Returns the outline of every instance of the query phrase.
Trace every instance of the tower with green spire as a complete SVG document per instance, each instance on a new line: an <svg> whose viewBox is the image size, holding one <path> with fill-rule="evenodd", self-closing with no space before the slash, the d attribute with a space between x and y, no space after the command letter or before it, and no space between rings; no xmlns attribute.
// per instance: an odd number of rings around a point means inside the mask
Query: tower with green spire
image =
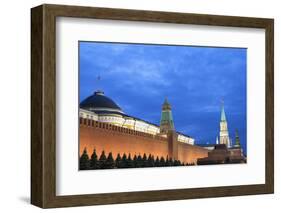
<svg viewBox="0 0 281 213"><path fill-rule="evenodd" d="M230 142L228 130L227 123L227 121L224 108L224 103L222 102L221 114L220 127L220 135L219 133L220 137L220 144L224 144L228 147L230 146Z"/></svg>
<svg viewBox="0 0 281 213"><path fill-rule="evenodd" d="M173 119L171 110L171 106L168 101L166 97L165 100L162 106L161 120L160 123L160 133L163 133L167 134L169 130L173 130L175 129Z"/></svg>
<svg viewBox="0 0 281 213"><path fill-rule="evenodd" d="M235 131L235 145L233 146L237 147L240 147L240 140L237 128Z"/></svg>

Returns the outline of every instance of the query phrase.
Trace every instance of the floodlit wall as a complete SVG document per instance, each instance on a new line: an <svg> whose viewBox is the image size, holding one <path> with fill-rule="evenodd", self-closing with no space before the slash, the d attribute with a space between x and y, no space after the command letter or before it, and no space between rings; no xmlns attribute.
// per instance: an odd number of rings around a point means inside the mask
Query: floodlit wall
<svg viewBox="0 0 281 213"><path fill-rule="evenodd" d="M150 154L156 158L157 156L166 158L167 155L171 156L171 152L169 152L169 138L159 136L141 132L113 125L96 121L90 119L86 119L80 118L80 156L86 147L89 158L95 148L98 156L99 156L104 149L107 155L111 151L115 159L119 152L122 156L124 152L128 155L130 153L132 157L139 154L143 155L145 152L147 156ZM197 158L207 157L208 150L197 146L186 144L180 142L176 142L177 146L178 153L176 157L180 160L185 163L196 163Z"/></svg>

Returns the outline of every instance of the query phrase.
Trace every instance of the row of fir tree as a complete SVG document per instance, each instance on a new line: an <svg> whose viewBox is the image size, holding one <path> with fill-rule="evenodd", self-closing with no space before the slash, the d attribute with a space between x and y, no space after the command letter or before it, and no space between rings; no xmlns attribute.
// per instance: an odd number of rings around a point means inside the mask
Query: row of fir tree
<svg viewBox="0 0 281 213"><path fill-rule="evenodd" d="M114 159L112 154L113 153L109 152L107 157L104 150L101 154L99 157L97 154L95 148L90 158L88 156L86 148L85 148L82 155L80 156L79 165L79 169L82 170L108 169L125 168L133 168L156 167L179 166L190 166L195 164L185 164L183 163L179 160L174 160L171 158L166 157L166 160L164 157L160 157L160 159L157 155L156 160L153 155L149 154L149 156L145 155L144 153L142 157L140 154L133 157L132 158L130 154L126 155L125 152L122 156L118 153L117 157Z"/></svg>

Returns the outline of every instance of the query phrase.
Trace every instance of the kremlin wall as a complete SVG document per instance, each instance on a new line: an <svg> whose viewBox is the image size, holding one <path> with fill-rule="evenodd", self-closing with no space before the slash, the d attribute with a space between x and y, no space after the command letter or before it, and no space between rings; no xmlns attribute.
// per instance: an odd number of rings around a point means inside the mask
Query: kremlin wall
<svg viewBox="0 0 281 213"><path fill-rule="evenodd" d="M126 152L127 156L129 153L133 156L138 154L143 155L143 154L157 156L166 158L167 156L185 163L192 163L196 164L198 158L203 158L208 156L208 150L201 147L180 142L177 141L175 137L167 137L167 138L137 131L121 127L106 123L80 118L80 154L81 156L85 147L90 155L95 148L98 157L104 149L107 154L111 151L115 159L118 153L122 154Z"/></svg>
<svg viewBox="0 0 281 213"><path fill-rule="evenodd" d="M168 157L174 160L179 160L183 163L196 164L198 158L203 158L208 156L208 149L194 145L194 140L192 137L176 131L174 126L171 107L166 98L163 104L161 116L160 126L126 114L122 110L112 99L104 95L104 92L98 90L80 103L80 110L79 114L80 120L80 157L82 154L85 147L90 156L94 149L95 149L98 156L104 151L108 154L110 151L115 159L118 154L122 155L124 154L133 156L146 154L147 156L151 154L155 157Z"/></svg>
<svg viewBox="0 0 281 213"><path fill-rule="evenodd" d="M172 113L172 108L166 98L162 106L160 125L159 126L130 115L125 114L122 110L113 100L106 96L99 90L94 93L80 103L79 118L79 136L80 140L79 151L81 157L84 150L91 156L94 150L99 157L103 151L107 154L110 152L115 160L118 154L122 155L125 154L128 156L146 155L147 156L151 155L155 158L159 157L168 158L174 160L178 160L182 163L187 164L205 164L228 163L241 163L246 162L240 144L238 132L236 134L236 142L234 146L231 145L230 141L225 113L222 106L220 126L220 142L213 146L211 149L197 145L195 145L195 140L191 137L175 130Z"/></svg>

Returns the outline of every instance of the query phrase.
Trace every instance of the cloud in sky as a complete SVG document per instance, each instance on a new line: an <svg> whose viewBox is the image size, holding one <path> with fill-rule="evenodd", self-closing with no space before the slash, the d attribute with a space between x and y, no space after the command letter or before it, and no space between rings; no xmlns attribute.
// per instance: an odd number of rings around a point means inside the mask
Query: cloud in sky
<svg viewBox="0 0 281 213"><path fill-rule="evenodd" d="M100 89L104 90L105 94L115 100L122 109L127 113L154 123L159 124L161 112L161 106L166 96L172 106L173 115L176 129L195 138L198 143L214 143L219 131L219 125L221 100L224 100L230 135L234 138L234 129L238 129L244 150L246 150L246 60L247 50L243 48L227 48L161 45L127 44L95 42L79 42L80 76L80 101L92 94L94 90ZM97 76L101 76L101 81L97 81Z"/></svg>

